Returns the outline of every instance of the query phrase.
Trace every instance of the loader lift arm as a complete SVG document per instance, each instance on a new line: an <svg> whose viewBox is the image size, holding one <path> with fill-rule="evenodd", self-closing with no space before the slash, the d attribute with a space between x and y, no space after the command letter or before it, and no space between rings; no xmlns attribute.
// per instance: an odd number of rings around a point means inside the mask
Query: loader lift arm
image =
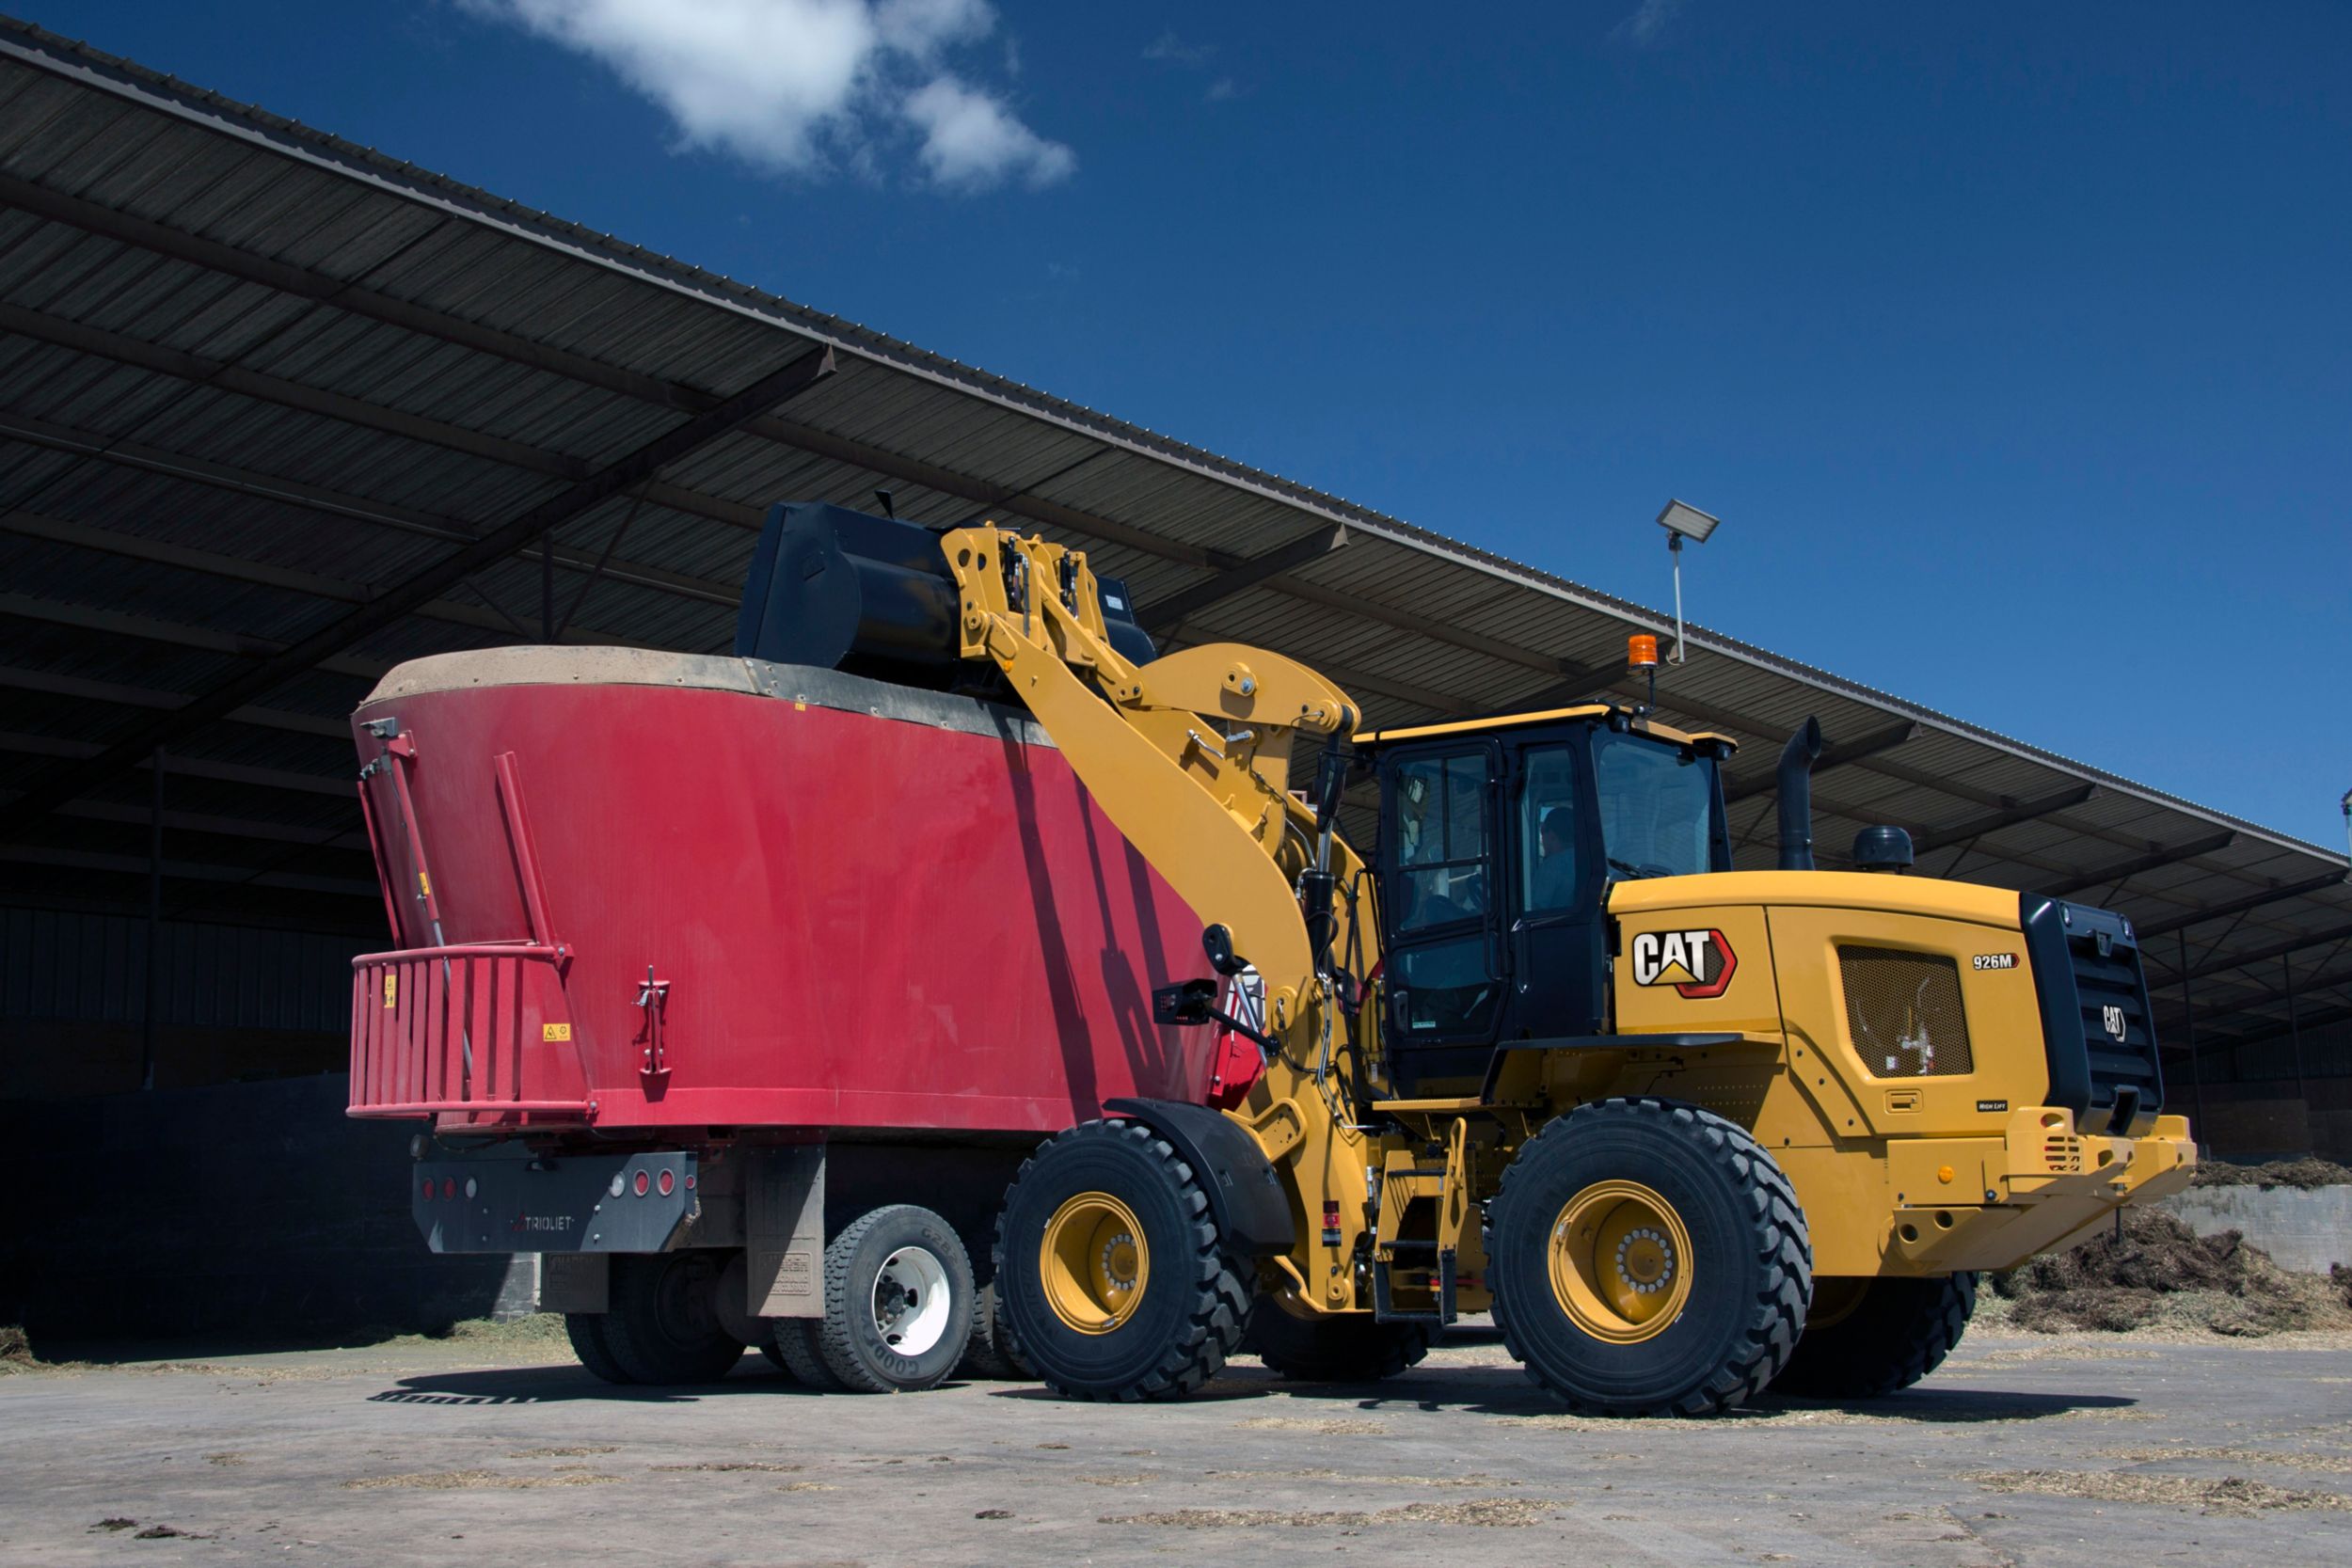
<svg viewBox="0 0 2352 1568"><path fill-rule="evenodd" d="M1291 743L1296 735L1323 737L1353 734L1360 714L1346 694L1304 665L1263 649L1207 643L1136 666L1110 645L1094 577L1082 551L987 525L949 531L941 541L961 594L960 652L966 658L993 662L1053 740L1108 818L1203 920L1227 927L1234 951L1255 966L1266 984L1266 1021L1278 1035L1295 1022L1317 977L1306 920L1279 858L1295 829L1303 836L1320 826L1287 792Z"/></svg>

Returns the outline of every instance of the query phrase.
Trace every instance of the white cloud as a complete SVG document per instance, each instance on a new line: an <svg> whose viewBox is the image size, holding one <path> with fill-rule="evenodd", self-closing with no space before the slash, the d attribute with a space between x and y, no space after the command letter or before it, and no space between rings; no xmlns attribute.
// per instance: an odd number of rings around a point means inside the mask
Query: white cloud
<svg viewBox="0 0 2352 1568"><path fill-rule="evenodd" d="M1069 148L1041 138L1008 112L1002 103L950 75L940 75L906 97L904 112L924 133L919 155L928 172L939 184L960 188L985 187L1015 174L1034 188L1065 179L1075 167L1075 157Z"/></svg>
<svg viewBox="0 0 2352 1568"><path fill-rule="evenodd" d="M1204 67L1216 53L1216 45L1197 45L1184 43L1171 27L1167 29L1143 51L1143 58L1168 62L1185 67Z"/></svg>
<svg viewBox="0 0 2352 1568"><path fill-rule="evenodd" d="M1640 0L1638 7L1612 30L1611 37L1623 39L1638 47L1645 47L1660 41L1677 20L1688 0Z"/></svg>
<svg viewBox="0 0 2352 1568"><path fill-rule="evenodd" d="M989 38L998 19L988 0L459 0L467 8L603 62L672 118L686 146L724 151L764 168L807 176L878 169L893 146L914 140L920 166L941 184L977 190L1015 179L1035 188L1068 177L1077 163L1070 148L1042 137L1020 120L1002 97L956 74L946 63L951 53Z"/></svg>

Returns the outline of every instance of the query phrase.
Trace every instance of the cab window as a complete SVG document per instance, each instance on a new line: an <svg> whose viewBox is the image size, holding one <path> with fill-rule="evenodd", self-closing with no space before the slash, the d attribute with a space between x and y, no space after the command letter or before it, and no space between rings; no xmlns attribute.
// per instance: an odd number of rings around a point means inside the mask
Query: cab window
<svg viewBox="0 0 2352 1568"><path fill-rule="evenodd" d="M1396 928L1401 932L1422 930L1484 915L1490 895L1486 885L1486 760L1483 752L1411 762L1399 770L1396 826L1399 881Z"/></svg>
<svg viewBox="0 0 2352 1568"><path fill-rule="evenodd" d="M1396 1022L1406 1039L1435 1040L1477 1036L1487 1030L1499 998L1492 917L1490 788L1491 758L1486 748L1404 762L1391 778L1390 879L1383 887L1391 924L1387 962Z"/></svg>
<svg viewBox="0 0 2352 1568"><path fill-rule="evenodd" d="M1553 746L1529 751L1522 776L1518 843L1520 886L1526 890L1524 908L1529 911L1563 910L1575 904L1580 882L1578 784L1573 755L1567 747Z"/></svg>
<svg viewBox="0 0 2352 1568"><path fill-rule="evenodd" d="M1604 730L1595 734L1594 755L1602 842L1611 877L1618 879L1704 874L1710 869L1714 763L1656 739Z"/></svg>

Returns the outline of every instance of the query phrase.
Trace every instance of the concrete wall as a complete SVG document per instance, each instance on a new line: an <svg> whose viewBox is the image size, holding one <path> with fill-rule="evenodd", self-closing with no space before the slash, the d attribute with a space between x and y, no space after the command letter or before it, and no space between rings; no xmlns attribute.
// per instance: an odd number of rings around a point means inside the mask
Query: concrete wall
<svg viewBox="0 0 2352 1568"><path fill-rule="evenodd" d="M420 1124L355 1122L345 1117L345 1076L322 1076L47 1101L0 1102L0 1140L9 1200L0 1206L0 1323L22 1322L35 1339L259 1334L293 1343L339 1338L365 1329L421 1330L529 1306L536 1275L498 1257L441 1258L429 1253L409 1217L407 1141Z"/></svg>
<svg viewBox="0 0 2352 1568"><path fill-rule="evenodd" d="M2332 1263L2352 1267L2352 1185L2304 1190L2235 1186L2192 1189L2159 1204L2201 1236L2234 1228L2285 1269L2326 1275Z"/></svg>

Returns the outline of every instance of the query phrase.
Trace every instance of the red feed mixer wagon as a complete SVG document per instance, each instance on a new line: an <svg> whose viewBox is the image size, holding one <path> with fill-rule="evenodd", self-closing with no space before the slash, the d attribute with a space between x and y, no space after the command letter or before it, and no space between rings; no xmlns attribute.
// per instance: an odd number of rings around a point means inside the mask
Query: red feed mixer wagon
<svg viewBox="0 0 2352 1568"><path fill-rule="evenodd" d="M364 807L398 948L355 960L350 1114L427 1119L412 1196L419 1227L437 1252L545 1252L542 1306L565 1312L582 1361L613 1381L685 1382L723 1372L749 1343L818 1386L898 1389L939 1382L967 1354L979 1371L1005 1374L980 1273L997 1203L1024 1157L1046 1137L1133 1099L1200 1104L1206 1054L1200 1036L1152 1022L1151 990L1205 974L1199 918L1103 816L1041 728L1015 708L951 689L975 669L954 656L955 591L930 531L825 505L773 508L754 565L734 657L598 647L513 647L424 657L395 668L354 714ZM825 1318L828 1260L876 1310ZM1130 615L1111 630L1140 659L1151 644ZM1124 590L1104 582L1105 611L1126 612Z"/></svg>

